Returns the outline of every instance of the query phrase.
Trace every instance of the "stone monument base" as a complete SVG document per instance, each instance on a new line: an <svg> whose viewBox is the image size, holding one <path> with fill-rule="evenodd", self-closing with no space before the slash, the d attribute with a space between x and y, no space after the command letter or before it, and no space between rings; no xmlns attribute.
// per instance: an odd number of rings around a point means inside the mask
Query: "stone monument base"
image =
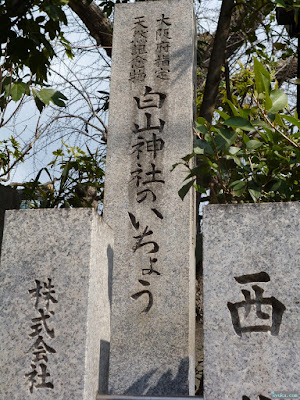
<svg viewBox="0 0 300 400"><path fill-rule="evenodd" d="M41 210L6 211L0 274L0 341L1 345L0 360L1 369L0 380L1 399L24 400L87 400L96 399L97 393L107 391L108 377L108 363L110 332L110 303L111 299L110 284L113 252L112 231L92 209L41 209Z"/></svg>

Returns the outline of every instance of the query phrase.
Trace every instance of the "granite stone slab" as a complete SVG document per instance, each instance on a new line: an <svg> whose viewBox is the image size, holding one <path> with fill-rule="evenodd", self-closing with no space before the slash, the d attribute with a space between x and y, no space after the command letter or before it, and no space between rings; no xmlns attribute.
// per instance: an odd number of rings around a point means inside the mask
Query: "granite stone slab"
<svg viewBox="0 0 300 400"><path fill-rule="evenodd" d="M104 218L116 233L113 278L113 292L111 330L112 334L110 362L109 392L113 394L144 395L186 395L194 393L194 337L195 299L194 295L195 277L194 241L195 221L194 195L191 191L182 202L178 193L188 172L179 166L171 173L172 166L192 151L195 83L195 43L196 33L192 0L173 0L169 1L142 2L131 4L117 4L115 11L106 174Z"/></svg>
<svg viewBox="0 0 300 400"><path fill-rule="evenodd" d="M299 271L300 257L300 203L292 203L280 203L233 205L211 205L205 207L203 231L204 239L204 394L205 400L270 400L283 394L300 396L300 275Z"/></svg>
<svg viewBox="0 0 300 400"><path fill-rule="evenodd" d="M46 209L36 210L6 211L0 278L0 399L21 400L88 400L95 399L100 385L100 391L107 391L107 384L109 333L110 296L109 283L111 274L113 250L112 231L92 209L73 209L63 210Z"/></svg>

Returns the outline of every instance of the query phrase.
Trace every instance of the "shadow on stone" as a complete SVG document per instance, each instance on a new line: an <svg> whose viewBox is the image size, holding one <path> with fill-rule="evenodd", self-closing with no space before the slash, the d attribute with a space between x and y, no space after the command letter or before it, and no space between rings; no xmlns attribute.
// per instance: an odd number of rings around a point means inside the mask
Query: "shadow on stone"
<svg viewBox="0 0 300 400"><path fill-rule="evenodd" d="M100 344L100 350L99 371L99 388L98 390L99 394L107 394L108 392L108 378L109 364L110 342L101 339Z"/></svg>
<svg viewBox="0 0 300 400"><path fill-rule="evenodd" d="M0 185L0 254L1 256L1 251L3 234L4 224L4 220L5 210L14 209L18 209L20 208L21 200L19 193L14 189L10 187L6 186Z"/></svg>
<svg viewBox="0 0 300 400"><path fill-rule="evenodd" d="M178 371L175 377L173 379L171 369L168 370L163 374L159 377L155 376L158 369L154 369L140 378L124 392L125 395L135 395L158 396L170 396L168 395L181 396L181 395L188 396L188 388L189 386L187 380L189 365L189 361L187 356L181 362L179 366ZM154 385L150 384L154 379L158 382Z"/></svg>
<svg viewBox="0 0 300 400"><path fill-rule="evenodd" d="M112 302L112 285L113 267L113 263L114 253L112 247L109 245L108 244L107 250L108 268L108 294L110 306L111 306Z"/></svg>
<svg viewBox="0 0 300 400"><path fill-rule="evenodd" d="M178 80L179 79L186 74L187 68L187 59L190 59L186 56L193 53L194 47L190 45L187 46L183 47L175 52L174 53L174 60L175 64L174 69L174 81Z"/></svg>

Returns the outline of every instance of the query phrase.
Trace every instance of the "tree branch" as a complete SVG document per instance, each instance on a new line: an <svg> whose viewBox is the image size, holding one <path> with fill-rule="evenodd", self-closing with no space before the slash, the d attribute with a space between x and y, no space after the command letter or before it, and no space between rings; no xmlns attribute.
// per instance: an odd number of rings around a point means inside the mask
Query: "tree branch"
<svg viewBox="0 0 300 400"><path fill-rule="evenodd" d="M75 0L70 0L68 4L69 4L70 8L75 12L85 25L89 31L92 37L96 40L97 44L102 46L105 50L108 56L111 57L112 47L112 28L111 24L109 20L102 11L94 2L88 3L87 0L82 0L80 3Z"/></svg>

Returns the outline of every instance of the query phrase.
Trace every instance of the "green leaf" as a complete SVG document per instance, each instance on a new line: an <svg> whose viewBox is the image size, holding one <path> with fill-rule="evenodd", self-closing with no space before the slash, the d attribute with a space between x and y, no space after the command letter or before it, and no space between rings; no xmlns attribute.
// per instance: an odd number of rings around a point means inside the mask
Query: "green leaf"
<svg viewBox="0 0 300 400"><path fill-rule="evenodd" d="M299 120L296 118L291 116L280 114L280 116L292 124L296 126L300 129L300 120Z"/></svg>
<svg viewBox="0 0 300 400"><path fill-rule="evenodd" d="M195 142L194 152L197 154L214 154L214 152L212 148L208 142L203 139L197 139Z"/></svg>
<svg viewBox="0 0 300 400"><path fill-rule="evenodd" d="M37 96L44 104L49 105L51 99L55 92L55 89L42 89L39 91L37 91Z"/></svg>
<svg viewBox="0 0 300 400"><path fill-rule="evenodd" d="M278 190L281 185L282 181L280 180L279 180L273 184L271 188L271 191L274 191Z"/></svg>
<svg viewBox="0 0 300 400"><path fill-rule="evenodd" d="M60 92L54 89L42 89L38 91L36 89L35 91L35 95L40 101L46 105L49 105L50 101L56 105L61 107L65 107L65 103L61 99L66 100L68 99Z"/></svg>
<svg viewBox="0 0 300 400"><path fill-rule="evenodd" d="M231 148L230 146L228 150L231 155L235 155L241 150L239 149L241 148L237 147L232 146Z"/></svg>
<svg viewBox="0 0 300 400"><path fill-rule="evenodd" d="M263 145L263 143L258 140L249 140L246 145L247 149L250 150L255 150L259 148L259 147Z"/></svg>
<svg viewBox="0 0 300 400"><path fill-rule="evenodd" d="M230 146L235 142L237 135L237 133L229 129L218 129L218 135L216 135L215 140L218 150L224 150L222 149L227 148Z"/></svg>
<svg viewBox="0 0 300 400"><path fill-rule="evenodd" d="M25 83L21 82L15 82L17 83L12 83L11 87L10 85L6 85L5 90L6 96L8 96L10 90L10 95L12 100L15 101L19 101L24 94L28 94L29 92L28 87Z"/></svg>
<svg viewBox="0 0 300 400"><path fill-rule="evenodd" d="M268 129L269 127L269 125L264 121L258 120L254 120L256 121L252 121L252 125L255 126L256 126Z"/></svg>
<svg viewBox="0 0 300 400"><path fill-rule="evenodd" d="M66 105L64 101L62 100L67 100L69 99L60 92L56 90L51 99L51 100L54 104L60 107L65 107Z"/></svg>
<svg viewBox="0 0 300 400"><path fill-rule="evenodd" d="M225 122L224 120L224 125L226 125L232 127L239 128L246 131L251 131L255 130L255 129L249 120L246 119L238 116L237 116L229 118Z"/></svg>
<svg viewBox="0 0 300 400"><path fill-rule="evenodd" d="M183 200L187 193L194 183L196 179L194 179L190 181L181 188L178 192L178 194L182 200Z"/></svg>
<svg viewBox="0 0 300 400"><path fill-rule="evenodd" d="M208 132L206 127L205 126L205 125L197 123L196 125L196 129L199 133L200 132L204 134L207 134Z"/></svg>
<svg viewBox="0 0 300 400"><path fill-rule="evenodd" d="M269 72L264 68L263 64L258 61L254 56L254 68L255 80L256 88L259 94L260 93L269 92L271 84L271 81Z"/></svg>
<svg viewBox="0 0 300 400"><path fill-rule="evenodd" d="M42 102L38 96L38 92L37 90L33 88L32 90L32 94L33 94L36 105L39 111L42 112L44 107L45 107L45 105L43 101Z"/></svg>
<svg viewBox="0 0 300 400"><path fill-rule="evenodd" d="M205 150L202 148L198 147L194 147L194 153L199 155L203 155L205 154Z"/></svg>
<svg viewBox="0 0 300 400"><path fill-rule="evenodd" d="M215 110L224 120L228 120L227 119L231 117L223 111L219 110Z"/></svg>
<svg viewBox="0 0 300 400"><path fill-rule="evenodd" d="M255 189L250 189L249 187L248 191L254 202L256 202L257 201L261 194L261 192L260 191Z"/></svg>
<svg viewBox="0 0 300 400"><path fill-rule="evenodd" d="M233 188L234 195L237 196L241 196L244 192L246 189L247 183L244 181L235 181L229 186Z"/></svg>
<svg viewBox="0 0 300 400"><path fill-rule="evenodd" d="M276 5L280 7L284 7L285 9L286 5L286 4L284 0L277 0L275 1L274 1Z"/></svg>
<svg viewBox="0 0 300 400"><path fill-rule="evenodd" d="M272 106L269 110L267 107L267 111L270 113L275 113L281 110L288 105L288 98L286 94L280 89L274 89L276 90L272 90L270 94L270 98L272 103Z"/></svg>
<svg viewBox="0 0 300 400"><path fill-rule="evenodd" d="M202 117L198 117L196 122L198 123L196 124L205 125L207 123L206 119ZM104 92L100 91L98 92L103 93L108 95L108 92Z"/></svg>
<svg viewBox="0 0 300 400"><path fill-rule="evenodd" d="M238 110L231 101L227 99L226 101L230 107L232 112L234 116L239 116L239 112Z"/></svg>

